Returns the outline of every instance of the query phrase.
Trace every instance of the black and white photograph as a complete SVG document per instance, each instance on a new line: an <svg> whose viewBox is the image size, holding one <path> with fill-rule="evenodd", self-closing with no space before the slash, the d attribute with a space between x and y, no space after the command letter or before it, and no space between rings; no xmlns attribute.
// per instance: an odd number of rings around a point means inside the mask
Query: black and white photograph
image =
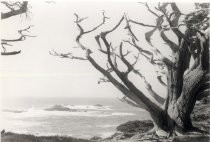
<svg viewBox="0 0 210 142"><path fill-rule="evenodd" d="M206 1L176 2L114 0L44 0L14 1L0 0L0 7L1 15L0 30L1 44L0 67L0 125L1 137L0 142L210 142L210 69L209 50L210 22L209 17L210 3Z"/></svg>

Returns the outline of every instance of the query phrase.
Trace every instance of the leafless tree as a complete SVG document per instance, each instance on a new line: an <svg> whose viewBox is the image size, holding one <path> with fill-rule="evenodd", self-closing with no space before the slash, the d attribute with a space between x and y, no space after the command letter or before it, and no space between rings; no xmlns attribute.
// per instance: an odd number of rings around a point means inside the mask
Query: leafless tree
<svg viewBox="0 0 210 142"><path fill-rule="evenodd" d="M1 13L1 20L4 20L10 18L14 16L25 14L26 18L28 17L28 13L30 13L29 9L28 11L29 4L28 6L28 1L18 2L1 1L1 4L9 10L10 11L2 12ZM14 39L1 39L1 43L2 49L1 55L15 55L21 53L21 50L17 51L7 51L7 46L12 46L11 42L12 43L20 41L24 41L26 38L27 37L35 37L28 34L30 29L33 26L31 25L24 29L20 30L18 30L18 32L20 36L18 38Z"/></svg>
<svg viewBox="0 0 210 142"><path fill-rule="evenodd" d="M97 47L101 56L105 56L107 61L106 65L103 65L93 56L96 52L93 47L86 47L81 41L82 37L87 36L91 33L97 30L104 25L109 18L105 16L104 11L102 14L102 22L98 25L89 30L84 29L81 23L85 21L86 18L81 18L75 13L76 18L75 22L79 30L79 34L76 38L77 46L86 53L86 57L79 57L75 56L71 53L64 54L53 51L50 54L64 58L76 59L89 61L95 69L102 73L104 77L100 78L98 83L105 82L110 82L120 91L125 95L121 100L137 107L144 107L149 112L154 123L153 133L159 130L164 130L170 135L180 133L185 134L192 131L201 132L205 132L195 127L192 124L190 115L195 105L196 101L201 99L209 95L209 33L207 32L209 29L209 4L201 4L197 3L195 11L191 13L185 14L182 13L175 3L160 3L154 8L149 7L148 3L140 3L147 7L148 11L156 17L156 24L146 24L129 18L125 14L110 30L104 31L94 37L98 47ZM167 90L167 96L165 99L159 94L154 91L151 85L143 74L136 68L140 58L146 58L149 64L159 67L157 78L161 84L165 86ZM164 56L158 48L153 45L151 38L156 31L160 32L160 36L170 49L172 53L169 57ZM112 45L111 34L122 25L126 26L123 30L128 31L130 39L122 39L118 47L114 48ZM149 32L145 33L145 40L150 44L152 51L141 47L139 44L141 43L139 38L131 26L143 26L149 28L153 28ZM141 91L142 86L140 87L135 84L129 77L131 73L136 75L144 81L147 91L155 99L151 99ZM172 39L167 36L166 32L172 32L178 39L177 43ZM119 68L119 64L124 64L127 68L127 70L123 70ZM136 51L126 51L129 47L133 47ZM166 82L161 78L165 76L167 80ZM180 27L185 27L185 30L180 30ZM133 57L133 62L131 63L130 57ZM135 56L131 55L132 52Z"/></svg>

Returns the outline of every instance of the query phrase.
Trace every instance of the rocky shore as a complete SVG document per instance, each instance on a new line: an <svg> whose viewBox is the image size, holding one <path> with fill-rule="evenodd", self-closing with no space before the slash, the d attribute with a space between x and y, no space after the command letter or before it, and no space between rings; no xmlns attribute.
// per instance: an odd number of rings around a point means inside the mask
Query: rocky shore
<svg viewBox="0 0 210 142"><path fill-rule="evenodd" d="M210 135L208 134L203 135L197 134L191 134L184 136L169 137L165 136L160 137L155 134L146 134L144 133L149 131L148 130L152 129L153 125L151 121L147 120L148 121L139 121L135 120L137 121L132 121L122 124L121 125L117 127L117 132L109 138L108 138L102 141L105 142L210 142ZM206 131L210 134L210 97L206 97L208 98L205 98L200 101L196 102L196 104L192 114L192 121L194 126L199 128L204 131Z"/></svg>
<svg viewBox="0 0 210 142"><path fill-rule="evenodd" d="M1 138L1 142L190 142L209 142L210 138L209 134L207 135L193 135L193 134L185 136L167 137L162 137L152 134L145 134L145 132L147 132L151 129L153 128L153 124L151 120L147 120L141 121L138 120L134 121L130 121L120 125L116 128L116 133L111 136L111 137L104 139L103 139L99 137L92 137L91 139L87 140L64 136L37 136L22 134L17 134L9 132L6 132L2 131ZM208 97L196 103L194 110L192 114L193 125L198 127L203 130L206 131L210 132L210 101L209 97ZM53 109L60 110L60 106L55 106L57 107ZM66 110L69 111L71 110Z"/></svg>

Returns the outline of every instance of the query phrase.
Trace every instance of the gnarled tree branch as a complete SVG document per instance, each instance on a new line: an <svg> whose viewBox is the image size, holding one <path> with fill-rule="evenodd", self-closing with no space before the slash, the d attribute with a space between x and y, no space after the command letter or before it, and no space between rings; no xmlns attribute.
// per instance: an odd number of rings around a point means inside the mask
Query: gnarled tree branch
<svg viewBox="0 0 210 142"><path fill-rule="evenodd" d="M3 12L1 12L1 17L2 21L4 19L10 18L10 17L25 13L27 12L28 1L23 1L21 4L20 2L16 3L10 4L8 2L2 1L4 2L0 2L10 9L10 11L5 13ZM18 6L18 9L15 9L13 8L14 6Z"/></svg>
<svg viewBox="0 0 210 142"><path fill-rule="evenodd" d="M20 35L20 37L15 39L1 39L1 43L3 50L3 52L1 52L1 55L15 55L21 53L21 50L17 51L13 51L11 52L5 51L8 49L4 46L12 46L12 45L8 43L11 43L20 41L24 41L27 37L37 37L35 36L30 35L24 33L27 32L29 33L29 29L34 25L30 25L30 26L24 29L18 31L18 32Z"/></svg>

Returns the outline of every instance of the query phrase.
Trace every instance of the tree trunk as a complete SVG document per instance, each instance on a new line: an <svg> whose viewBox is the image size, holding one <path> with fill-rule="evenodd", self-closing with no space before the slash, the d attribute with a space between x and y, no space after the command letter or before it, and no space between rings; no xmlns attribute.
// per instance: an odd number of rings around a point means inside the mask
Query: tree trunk
<svg viewBox="0 0 210 142"><path fill-rule="evenodd" d="M93 66L109 79L110 82L122 92L126 96L140 106L143 104L144 108L149 112L153 120L154 124L156 130L161 129L169 133L170 134L177 130L180 133L184 133L195 130L192 124L190 116L193 109L195 105L196 100L200 97L200 93L206 89L205 87L203 88L204 84L209 83L209 70L208 66L209 66L208 56L209 50L208 44L205 44L205 42L202 42L203 48L202 48L199 56L197 56L199 62L198 62L196 66L191 69L185 76L184 74L188 67L189 69L189 65L191 54L188 49L190 48L188 44L184 41L180 44L180 48L178 52L174 54L173 62L174 66L168 69L168 75L167 77L168 81L167 85L168 95L165 102L162 107L160 107L145 96L136 88L134 84L130 82L128 78L119 72L119 76L123 83L123 84L119 83L116 79L114 79L112 75L102 68L91 58L90 54L87 54L87 57ZM206 88L209 89L209 86Z"/></svg>
<svg viewBox="0 0 210 142"><path fill-rule="evenodd" d="M156 129L161 129L169 133L174 133L172 132L176 131L183 134L187 132L194 131L195 129L192 125L191 118L190 116L193 109L198 96L197 97L197 93L202 86L206 80L206 76L207 74L199 67L189 74L185 79L184 84L181 95L178 99L169 99L168 102L166 109L159 113L154 113L150 112L150 114L154 122Z"/></svg>
<svg viewBox="0 0 210 142"><path fill-rule="evenodd" d="M80 34L77 36L76 40L78 44L86 53L87 60L99 71L119 90L128 98L134 102L135 106L144 107L150 114L156 130L161 129L171 134L175 131L183 133L195 130L192 124L190 116L197 100L209 94L208 92L209 88L209 35L206 35L190 24L186 26L186 32L182 33L179 29L178 25L181 14L175 3L171 3L171 7L174 12L169 18L165 8L168 4L163 4L163 6L159 6L159 10L162 12L169 23L171 30L178 38L178 45L173 42L162 32L161 21L163 21L163 17L161 16L157 18L157 24L152 31L147 32L145 35L147 41L151 44L150 38L154 31L158 28L164 41L171 47L173 53L172 56L172 61L161 54L159 50L154 49L154 54L160 57L161 64L165 64L168 70L167 77L167 97L163 103L164 100L153 91L149 84L147 84L147 90L154 99L150 99L129 79L128 74L132 72L139 75L140 77L146 79L134 67L135 64L131 64L125 57L127 55L123 53L122 47L123 43L122 41L119 47L119 55L113 51L111 42L107 40L106 36L119 27L125 18L126 21L127 17L122 17L120 21L110 30L101 33L100 35L96 36L96 39L101 51L107 55L107 60L108 70L104 69L104 68L91 57L91 50L85 47L80 41L80 39L83 35L93 31L98 28L101 24L92 30L88 31L84 31L78 20L77 25L80 30ZM133 34L129 25L129 21L127 19L127 25L126 29L128 29L133 39L132 43L128 41L133 46L137 46L135 42L136 37ZM117 66L117 62L116 58L127 67L127 71L121 71ZM159 64L155 63L152 56L150 60L151 64ZM190 66L191 59L194 59L194 65ZM110 68L114 74L113 75L108 71ZM102 50L101 42L106 50ZM189 22L192 19L185 19ZM173 19L169 19L172 15ZM139 50L141 54L143 50ZM106 18L105 16L102 25ZM154 55L152 53L148 55ZM141 25L143 24L136 22ZM199 16L194 18L198 18Z"/></svg>
<svg viewBox="0 0 210 142"><path fill-rule="evenodd" d="M200 55L197 57L200 61L196 67L197 68L193 68L190 72L185 75L184 74L185 69L183 69L187 67L188 62L185 60L190 59L189 57L185 58L184 62L183 56L187 57L186 56L186 54L183 54L184 49L182 52L178 52L174 59L178 60L177 61L173 61L178 64L175 69L170 69L168 75L168 97L164 105L164 112L162 116L158 119L157 123L160 128L166 131L178 131L182 133L183 133L195 130L195 129L192 125L191 119L190 116L193 109L197 100L210 94L209 89L209 48L208 39L206 39L206 40L202 42L202 47ZM152 118L157 117L152 114ZM183 62L179 64L178 65L179 61L179 60ZM177 73L177 68L179 71L179 73ZM182 69L183 71L180 70L180 66ZM182 63L185 62L185 64Z"/></svg>

